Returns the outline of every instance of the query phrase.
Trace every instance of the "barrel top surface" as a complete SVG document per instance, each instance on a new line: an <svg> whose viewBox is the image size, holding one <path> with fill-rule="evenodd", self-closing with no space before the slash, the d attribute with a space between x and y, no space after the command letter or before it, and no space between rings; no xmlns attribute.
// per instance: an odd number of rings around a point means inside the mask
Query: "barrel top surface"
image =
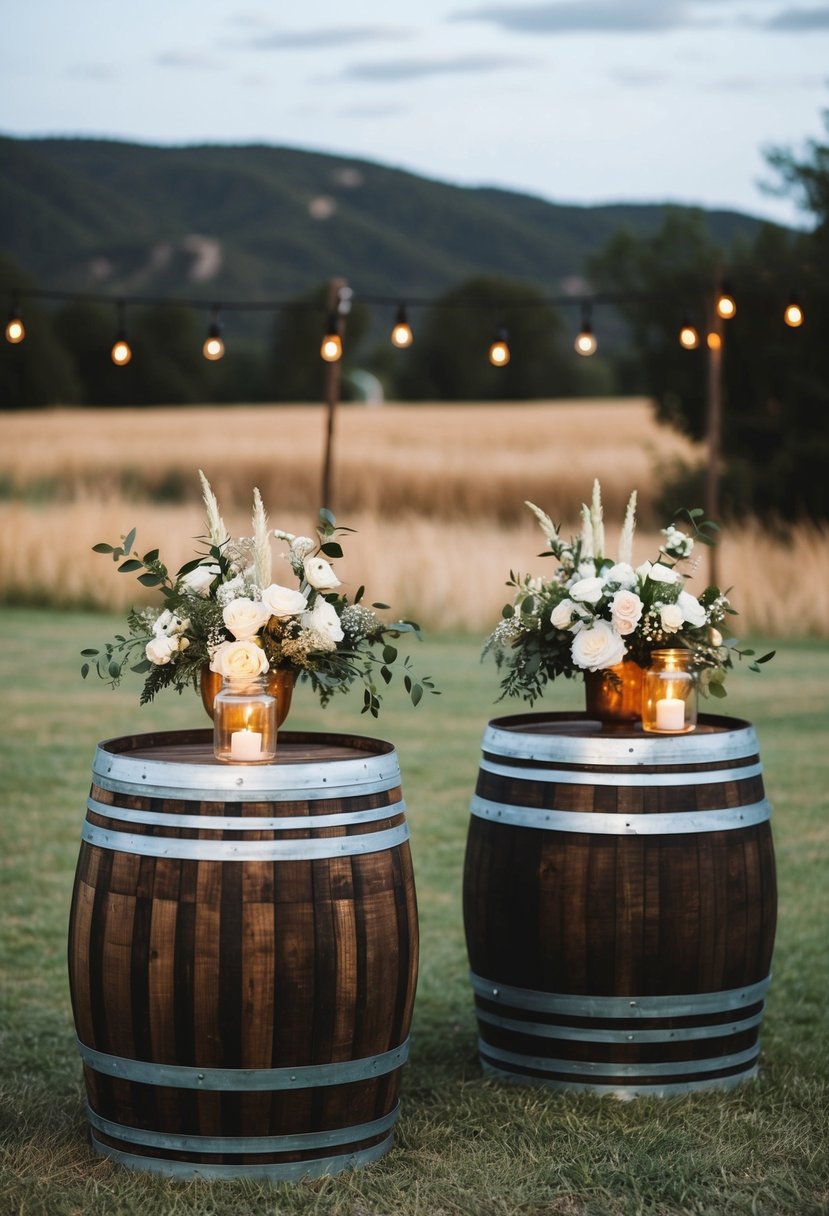
<svg viewBox="0 0 829 1216"><path fill-rule="evenodd" d="M399 781L399 768L394 746L386 741L360 736L310 732L278 731L276 761L266 764L227 764L216 760L213 753L213 731L209 729L150 733L112 738L99 743L93 763L93 776L108 788L113 783L137 784L147 789L200 788L207 790L300 790L307 787L326 786L333 792L337 787L370 784L378 788L388 788Z"/></svg>
<svg viewBox="0 0 829 1216"><path fill-rule="evenodd" d="M746 720L716 715L700 715L696 730L682 734L657 734L644 732L640 724L606 726L583 711L510 715L491 720L484 733L482 747L485 753L528 760L637 764L648 763L668 764L698 759L724 759L756 754L758 746L754 727Z"/></svg>

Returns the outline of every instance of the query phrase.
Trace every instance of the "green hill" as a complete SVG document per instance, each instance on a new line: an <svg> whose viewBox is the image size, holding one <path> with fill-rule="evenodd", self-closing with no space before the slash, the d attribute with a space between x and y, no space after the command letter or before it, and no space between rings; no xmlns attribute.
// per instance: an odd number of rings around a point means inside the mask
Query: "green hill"
<svg viewBox="0 0 829 1216"><path fill-rule="evenodd" d="M304 292L335 274L344 275L357 293L406 297L433 296L476 274L487 273L532 282L549 294L565 293L584 273L585 259L622 226L643 235L660 226L666 208L661 205L571 206L492 188L462 188L353 158L264 146L157 147L86 139L0 139L0 247L44 289L184 297L212 302L283 300ZM714 238L727 246L737 234L752 235L761 221L732 211L707 211L704 216Z"/></svg>

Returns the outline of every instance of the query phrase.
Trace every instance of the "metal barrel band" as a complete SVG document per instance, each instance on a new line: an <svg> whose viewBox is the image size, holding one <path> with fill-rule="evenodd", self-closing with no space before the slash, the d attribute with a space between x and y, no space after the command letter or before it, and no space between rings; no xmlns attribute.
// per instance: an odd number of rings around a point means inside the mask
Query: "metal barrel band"
<svg viewBox="0 0 829 1216"><path fill-rule="evenodd" d="M85 821L81 834L82 840L90 845L123 853L174 859L225 861L309 860L368 854L393 848L409 840L409 831L407 822L387 830L356 835L297 840L212 841L135 835L100 828Z"/></svg>
<svg viewBox="0 0 829 1216"><path fill-rule="evenodd" d="M750 1006L762 1000L771 982L770 974L759 982L734 989L686 994L615 996L597 996L545 992L506 985L469 972L470 981L475 994L491 1002L499 1002L517 1009L569 1016L605 1019L624 1018L692 1017L718 1013L730 1015L732 1011Z"/></svg>
<svg viewBox="0 0 829 1216"><path fill-rule="evenodd" d="M567 761L580 764L614 764L635 766L684 764L712 760L735 760L757 755L760 749L755 729L748 725L716 735L712 754L712 736L700 734L653 738L594 738L559 732L552 736L520 730L506 729L490 724L485 730L482 742L482 752L509 758L531 760L541 763L548 761Z"/></svg>
<svg viewBox="0 0 829 1216"><path fill-rule="evenodd" d="M115 792L136 793L139 789L152 791L153 795L177 799L185 791L189 799L221 801L232 800L234 796L250 800L251 793L268 792L267 801L291 801L328 798L355 793L378 792L400 785L400 766L394 751L363 758L333 760L326 764L322 777L318 765L310 763L241 766L220 764L208 766L139 758L109 752L99 745L93 761L92 772L95 783ZM198 770L198 788L194 784L194 774Z"/></svg>
<svg viewBox="0 0 829 1216"><path fill-rule="evenodd" d="M116 1123L101 1116L87 1105L87 1114L91 1126L109 1137L133 1144L173 1151L222 1154L229 1153L279 1153L342 1146L381 1135L390 1130L398 1119L400 1107L398 1102L389 1114L370 1122L328 1130L284 1135L260 1136L211 1136L175 1134L149 1130Z"/></svg>
<svg viewBox="0 0 829 1216"><path fill-rule="evenodd" d="M131 823L195 830L232 831L246 832L321 829L338 826L349 826L375 822L405 813L406 805L403 800L381 807L364 810L318 815L270 818L266 817L220 816L176 814L133 809L100 802L89 796L87 800L87 810L105 818Z"/></svg>
<svg viewBox="0 0 829 1216"><path fill-rule="evenodd" d="M591 1093L600 1096L613 1096L627 1100L639 1097L657 1097L664 1098L709 1091L726 1091L734 1089L758 1076L758 1065L726 1076L715 1078L699 1078L691 1081L666 1083L657 1081L651 1084L614 1085L582 1079L565 1081L519 1072L512 1072L490 1064L482 1059L481 1064L484 1073L502 1081L510 1081L525 1085L541 1087L554 1091Z"/></svg>
<svg viewBox="0 0 829 1216"><path fill-rule="evenodd" d="M637 1063L633 1064L561 1059L524 1054L495 1047L479 1038L478 1047L479 1053L495 1064L500 1063L527 1068L539 1073L557 1073L567 1075L630 1078L643 1078L680 1075L688 1072L703 1073L736 1068L744 1064L754 1063L758 1057L760 1048L759 1040L751 1047L741 1052L704 1059L690 1059L653 1063Z"/></svg>
<svg viewBox="0 0 829 1216"><path fill-rule="evenodd" d="M771 816L770 804L767 799L740 807L687 812L639 814L564 811L551 808L544 809L496 802L473 795L470 806L471 814L479 818L512 826L560 832L626 836L692 834L748 828L769 820Z"/></svg>
<svg viewBox="0 0 829 1216"><path fill-rule="evenodd" d="M93 1132L90 1137L95 1151L130 1169L148 1171L176 1178L214 1180L241 1178L286 1181L296 1181L316 1178L371 1164L381 1159L391 1148L393 1141L391 1134L377 1145L343 1154L297 1162L249 1165L243 1164L206 1164L151 1157L123 1152L99 1141Z"/></svg>
<svg viewBox="0 0 829 1216"><path fill-rule="evenodd" d="M325 1064L264 1069L206 1068L158 1063L115 1056L98 1051L77 1040L78 1050L85 1064L95 1071L122 1079L156 1086L210 1091L253 1092L300 1089L343 1084L373 1079L393 1071L405 1063L409 1052L409 1037L400 1046L379 1055Z"/></svg>
<svg viewBox="0 0 829 1216"><path fill-rule="evenodd" d="M481 771L525 782L572 785L626 787L686 787L690 784L696 785L713 784L729 781L739 781L760 776L763 770L762 763L736 768L688 772L642 773L633 769L627 772L595 772L517 768L482 758L479 766Z"/></svg>
<svg viewBox="0 0 829 1216"><path fill-rule="evenodd" d="M529 1022L494 1014L477 1007L476 1014L479 1021L526 1036L580 1042L596 1042L618 1044L671 1043L720 1038L737 1035L760 1025L763 1017L763 1008L741 1021L730 1020L727 1024L691 1027L639 1030L626 1029L616 1030L600 1026L576 1027L547 1023Z"/></svg>

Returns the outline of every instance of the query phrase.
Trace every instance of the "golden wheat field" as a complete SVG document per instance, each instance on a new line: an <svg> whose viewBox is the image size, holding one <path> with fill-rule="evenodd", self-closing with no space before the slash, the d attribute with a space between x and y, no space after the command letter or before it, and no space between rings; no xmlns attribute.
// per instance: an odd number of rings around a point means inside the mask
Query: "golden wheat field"
<svg viewBox="0 0 829 1216"><path fill-rule="evenodd" d="M568 531L575 530L579 504L589 499L594 476L601 480L610 551L615 543L628 495L638 489L640 522L634 554L637 561L654 556L660 540L653 499L665 472L678 462L697 463L705 455L677 434L655 423L647 399L511 404L342 406L335 419L332 509L357 534L345 537L339 577L429 628L486 632L498 619L510 570L545 574L552 559L539 559L544 539L523 500L535 501ZM252 486L259 486L273 526L304 534L312 531L320 502L326 415L322 406L239 406L233 407L62 410L0 414L0 600L119 609L141 600L142 590L130 576L118 575L110 560L90 552L97 541L116 543L134 525L140 552L157 546L171 570L193 557L204 528L197 469L204 469L220 500L226 522L236 534L247 534ZM803 525L776 541L749 522L724 534L720 549L720 579L741 614L740 631L821 637L829 633L829 567L826 530ZM708 573L706 550L701 550L692 586L701 589Z"/></svg>

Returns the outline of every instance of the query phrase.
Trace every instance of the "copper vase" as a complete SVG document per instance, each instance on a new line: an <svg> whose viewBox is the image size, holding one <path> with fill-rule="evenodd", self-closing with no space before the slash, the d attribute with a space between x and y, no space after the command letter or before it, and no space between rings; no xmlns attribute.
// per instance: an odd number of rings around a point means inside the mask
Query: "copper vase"
<svg viewBox="0 0 829 1216"><path fill-rule="evenodd" d="M604 723L624 725L641 720L644 669L632 659L625 659L619 664L595 672L585 671L584 678L587 715Z"/></svg>
<svg viewBox="0 0 829 1216"><path fill-rule="evenodd" d="M276 668L268 671L265 676L267 691L276 698L276 709L277 727L281 727L287 716L291 705L292 695L297 676L295 669ZM206 666L202 668L200 679L200 688L203 705L209 717L213 719L213 703L216 695L222 686L223 677Z"/></svg>

